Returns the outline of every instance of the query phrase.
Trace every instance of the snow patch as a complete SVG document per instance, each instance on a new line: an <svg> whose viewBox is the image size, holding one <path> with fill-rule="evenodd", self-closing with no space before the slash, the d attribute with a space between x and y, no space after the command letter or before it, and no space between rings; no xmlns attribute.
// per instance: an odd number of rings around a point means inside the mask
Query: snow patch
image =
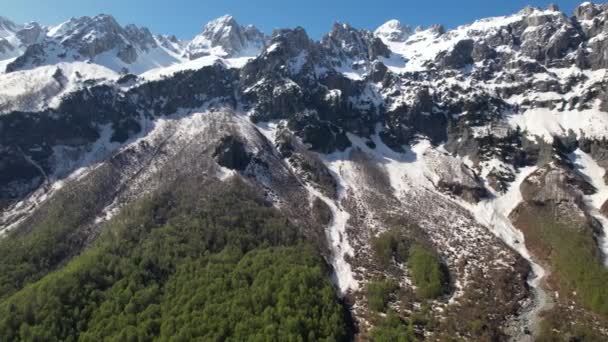
<svg viewBox="0 0 608 342"><path fill-rule="evenodd" d="M508 114L507 121L511 128L519 127L527 132L531 136L539 136L544 138L550 144L553 140L553 136L562 136L567 135L570 129L579 137L583 134L587 137L599 138L608 137L608 113L599 110L599 103L596 103L592 109L583 110L561 111L553 110L546 108L535 108L529 109L520 114Z"/></svg>
<svg viewBox="0 0 608 342"><path fill-rule="evenodd" d="M589 209L591 215L599 221L603 229L603 233L600 237L599 242L599 246L604 258L604 265L608 266L608 218L601 214L599 210L608 199L608 186L604 180L604 175L606 174L606 170L597 164L597 163L590 155L579 149L569 155L569 157L574 163L578 171L585 177L588 182L596 188L596 193L584 197L585 204Z"/></svg>

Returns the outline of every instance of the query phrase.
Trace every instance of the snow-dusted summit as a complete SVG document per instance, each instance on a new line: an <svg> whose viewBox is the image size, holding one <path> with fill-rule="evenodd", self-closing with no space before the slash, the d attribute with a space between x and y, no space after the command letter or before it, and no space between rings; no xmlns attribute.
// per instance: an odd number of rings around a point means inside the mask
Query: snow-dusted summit
<svg viewBox="0 0 608 342"><path fill-rule="evenodd" d="M24 53L7 66L6 71L10 72L18 70L32 69L44 65L55 64L61 62L81 61L98 64L116 71L138 73L160 66L164 66L179 62L179 58L175 52L158 44L157 40L147 28L141 28L134 25L120 26L112 16L102 14L92 17L86 17L73 18L65 22L47 29L44 36L39 42L31 41Z"/></svg>
<svg viewBox="0 0 608 342"><path fill-rule="evenodd" d="M399 20L393 19L388 21L379 27L374 31L374 34L384 40L395 42L404 42L413 32L412 27L402 25Z"/></svg>
<svg viewBox="0 0 608 342"><path fill-rule="evenodd" d="M205 25L203 32L193 38L191 42L186 46L185 53L186 57L192 60L200 57L212 55L222 57L229 57L252 56L258 55L264 49L266 39L265 35L254 26L241 26L231 15L226 15L213 20Z"/></svg>

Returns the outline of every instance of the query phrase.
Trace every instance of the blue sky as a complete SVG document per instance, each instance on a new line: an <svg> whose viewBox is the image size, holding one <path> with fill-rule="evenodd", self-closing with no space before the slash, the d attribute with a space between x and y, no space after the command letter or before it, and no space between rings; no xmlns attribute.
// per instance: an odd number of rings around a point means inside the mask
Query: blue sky
<svg viewBox="0 0 608 342"><path fill-rule="evenodd" d="M154 33L174 34L181 38L190 38L200 31L205 23L214 18L226 14L233 14L241 24L253 24L268 34L273 28L303 26L312 38L318 39L329 30L333 22L338 21L350 23L355 27L373 29L388 20L394 18L412 26L440 23L449 28L483 17L510 14L528 5L543 7L555 2L566 13L571 14L574 7L584 0L557 0L551 1L529 0L369 0L361 1L331 0L142 0L0 0L0 14L16 22L38 21L44 24L55 24L75 16L92 15L100 13L112 14L122 24L132 23L150 28Z"/></svg>

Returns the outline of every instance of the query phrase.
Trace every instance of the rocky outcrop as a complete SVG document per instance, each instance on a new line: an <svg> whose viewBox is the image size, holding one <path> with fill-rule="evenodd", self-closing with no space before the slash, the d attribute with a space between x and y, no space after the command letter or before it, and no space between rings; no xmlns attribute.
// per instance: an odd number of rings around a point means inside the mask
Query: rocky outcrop
<svg viewBox="0 0 608 342"><path fill-rule="evenodd" d="M437 144L447 139L447 132L448 120L444 114L435 110L436 101L430 93L428 88L422 88L414 94L413 99L410 105L402 105L386 113L385 120L387 129L380 134L387 145L394 149L399 150L401 145L407 144L417 134L428 137L432 142Z"/></svg>
<svg viewBox="0 0 608 342"><path fill-rule="evenodd" d="M524 202L534 205L552 208L564 215L575 226L584 226L588 223L584 211L583 196L591 194L595 192L594 187L590 184L579 174L572 170L571 166L564 163L556 161L546 165L540 168L525 179L521 184L520 189Z"/></svg>
<svg viewBox="0 0 608 342"><path fill-rule="evenodd" d="M14 51L15 49L6 39L0 38L0 54L5 54Z"/></svg>
<svg viewBox="0 0 608 342"><path fill-rule="evenodd" d="M43 63L46 57L46 53L42 44L35 44L28 46L23 55L17 58L6 66L6 72L11 72L25 68L30 65L38 65Z"/></svg>
<svg viewBox="0 0 608 342"><path fill-rule="evenodd" d="M221 139L213 154L213 156L219 165L232 170L244 171L250 163L252 156L247 151L243 142L232 136L227 136Z"/></svg>
<svg viewBox="0 0 608 342"><path fill-rule="evenodd" d="M455 69L459 69L471 64L474 62L473 56L472 56L474 49L474 41L469 39L459 41L452 49L446 52L442 53L437 57L436 61L442 68Z"/></svg>
<svg viewBox="0 0 608 342"><path fill-rule="evenodd" d="M464 164L457 160L452 159L444 155L437 155L432 159L431 166L438 177L434 182L436 188L441 191L448 193L461 198L470 203L476 203L488 195L488 191L484 187L483 182L474 171Z"/></svg>
<svg viewBox="0 0 608 342"><path fill-rule="evenodd" d="M0 147L0 209L3 203L10 203L15 200L20 198L39 187L45 181L44 176L39 169L20 148L12 146L13 147Z"/></svg>
<svg viewBox="0 0 608 342"><path fill-rule="evenodd" d="M605 216L608 217L608 199L607 201L603 203L600 209L600 213Z"/></svg>
<svg viewBox="0 0 608 342"><path fill-rule="evenodd" d="M48 30L37 23L33 22L27 24L22 28L16 32L16 36L20 39L22 46L28 46L40 42L43 38L47 31Z"/></svg>
<svg viewBox="0 0 608 342"><path fill-rule="evenodd" d="M377 37L369 31L355 29L348 24L340 23L335 23L332 28L331 32L322 38L321 45L328 50L330 56L340 61L353 60L360 60L369 61L377 59L379 57L388 57L390 54L388 47Z"/></svg>

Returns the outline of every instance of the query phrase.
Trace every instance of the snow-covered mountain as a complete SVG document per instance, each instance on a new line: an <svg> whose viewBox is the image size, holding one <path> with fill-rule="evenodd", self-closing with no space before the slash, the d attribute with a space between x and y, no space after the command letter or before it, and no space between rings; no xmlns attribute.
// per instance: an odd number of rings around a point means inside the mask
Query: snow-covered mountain
<svg viewBox="0 0 608 342"><path fill-rule="evenodd" d="M395 42L404 42L411 36L414 31L408 26L403 26L398 20L394 19L388 21L382 25L377 28L373 33L377 36L384 40L382 41Z"/></svg>
<svg viewBox="0 0 608 342"><path fill-rule="evenodd" d="M201 33L188 42L131 25L123 27L107 15L77 18L47 29L35 24L20 26L3 19L0 33L6 44L7 71L0 79L0 232L11 235L43 219L49 202L64 193L84 188L99 198L93 213L77 227L90 240L124 207L170 182L194 175L212 183L241 180L291 219L311 229L302 233L315 243L331 267L337 292L344 300L363 341L376 323L366 290L369 283L382 277L396 280L401 292L387 299L402 320L412 322L416 336L433 340L505 340L530 341L544 333L578 337L582 329L607 339L608 319L597 306L608 300L600 286L580 285L605 278L572 279L565 261L577 258L559 253L576 248L589 254L594 274L601 274L608 250L608 176L608 5L583 3L569 16L553 6L544 9L529 7L509 16L486 18L449 30L440 25L413 29L392 19L371 32L337 22L319 42L310 39L303 28L280 29L267 36L252 26L241 26L229 15L209 22ZM376 261L376 238L395 229L433 250L447 272L445 294L428 301L417 297L407 262L390 257L389 268ZM573 248L567 241L584 241Z"/></svg>
<svg viewBox="0 0 608 342"><path fill-rule="evenodd" d="M29 44L23 54L7 65L6 72L31 69L39 66L55 64L61 62L79 61L98 64L119 72L128 72L139 73L157 67L164 66L179 62L178 55L171 49L158 44L156 39L148 29L129 25L122 27L110 15L99 15L92 17L73 18L56 26L47 28L44 36L40 41Z"/></svg>
<svg viewBox="0 0 608 342"><path fill-rule="evenodd" d="M107 80L116 81L121 75L132 74L141 76L141 80L151 80L169 76L179 71L197 69L218 62L231 66L240 67L261 52L267 38L253 26L242 27L231 16L223 16L208 23L203 32L189 41L182 40L172 35L154 35L147 29L130 24L123 27L111 16L102 14L92 17L73 18L56 26L44 27L36 23L18 25L3 17L0 23L0 68L4 69L0 76L0 100L0 113L12 110L30 111L35 109L42 110L56 105L61 97L86 85L90 86Z"/></svg>
<svg viewBox="0 0 608 342"><path fill-rule="evenodd" d="M203 32L188 42L169 35L153 35L148 29L130 24L123 27L111 16L102 14L92 17L73 18L56 26L43 27L36 23L19 26L6 19L0 20L0 47L0 58L4 61L6 72L22 70L30 70L40 66L53 65L58 63L81 62L100 65L120 73L141 74L150 70L173 66L203 57L230 58L251 58L261 53L267 37L253 26L240 26L232 16L225 16L215 19L206 25Z"/></svg>
<svg viewBox="0 0 608 342"><path fill-rule="evenodd" d="M18 25L3 17L0 17L0 68L4 69L6 64L22 54L29 45L39 42L44 33L44 28L36 23L28 23L24 25Z"/></svg>
<svg viewBox="0 0 608 342"><path fill-rule="evenodd" d="M257 56L265 46L266 36L253 26L240 26L232 16L228 15L218 18L206 24L202 32L193 38L185 48L185 53L186 57L192 60L200 57L212 55L222 57Z"/></svg>

